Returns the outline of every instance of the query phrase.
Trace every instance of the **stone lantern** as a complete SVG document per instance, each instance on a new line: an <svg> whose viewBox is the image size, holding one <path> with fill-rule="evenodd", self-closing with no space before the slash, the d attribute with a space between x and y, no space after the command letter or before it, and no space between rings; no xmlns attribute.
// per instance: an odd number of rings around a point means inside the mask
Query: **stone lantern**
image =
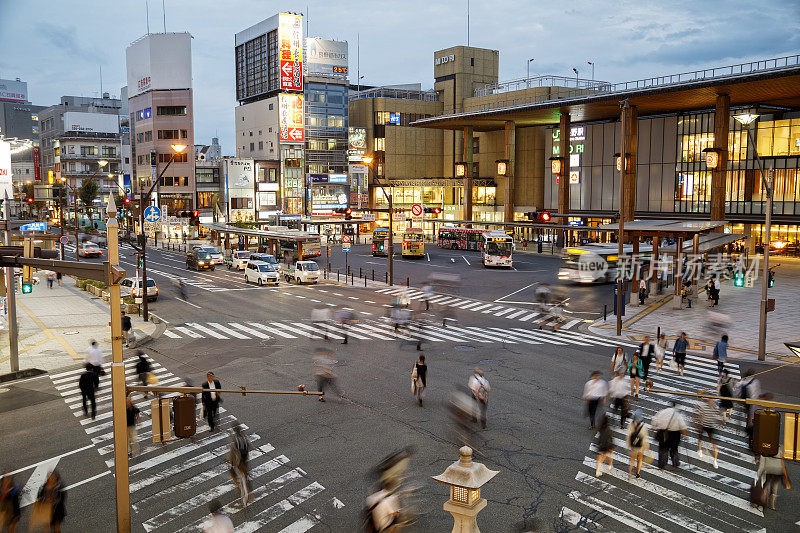
<svg viewBox="0 0 800 533"><path fill-rule="evenodd" d="M450 487L450 498L443 506L444 510L451 513L454 519L453 533L480 533L476 519L478 513L486 506L487 502L480 494L481 487L494 477L498 472L489 469L481 463L473 463L472 458L473 450L469 447L465 446L459 449L460 459L452 464L440 476L433 476L433 479Z"/></svg>

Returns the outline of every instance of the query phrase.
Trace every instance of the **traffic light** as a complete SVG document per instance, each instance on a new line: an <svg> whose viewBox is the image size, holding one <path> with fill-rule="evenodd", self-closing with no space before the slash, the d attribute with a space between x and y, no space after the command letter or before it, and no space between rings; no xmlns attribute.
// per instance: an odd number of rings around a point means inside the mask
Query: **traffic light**
<svg viewBox="0 0 800 533"><path fill-rule="evenodd" d="M744 287L745 281L745 279L744 272L740 271L735 271L737 272L734 272L733 282L735 287Z"/></svg>
<svg viewBox="0 0 800 533"><path fill-rule="evenodd" d="M351 220L352 218L352 209L350 208L346 208L344 211L345 216L345 220Z"/></svg>
<svg viewBox="0 0 800 533"><path fill-rule="evenodd" d="M126 204L127 205L131 203L131 199L130 198L126 196L123 201L125 205Z"/></svg>
<svg viewBox="0 0 800 533"><path fill-rule="evenodd" d="M773 287L774 283L774 273L771 269L768 273L768 287Z"/></svg>
<svg viewBox="0 0 800 533"><path fill-rule="evenodd" d="M22 293L25 294L31 293L33 289L33 267L29 266L23 266L22 285ZM33 238L28 237L23 240L23 257L30 258L34 258L34 247Z"/></svg>
<svg viewBox="0 0 800 533"><path fill-rule="evenodd" d="M539 223L547 223L551 221L551 216L549 212L545 210L539 211L538 210L531 212L526 212L525 215L529 220Z"/></svg>
<svg viewBox="0 0 800 533"><path fill-rule="evenodd" d="M545 211L540 211L539 214L540 221L545 223L550 221L551 220L551 216L549 212Z"/></svg>
<svg viewBox="0 0 800 533"><path fill-rule="evenodd" d="M441 208L437 207L425 207L424 209L424 213L437 214L441 213Z"/></svg>
<svg viewBox="0 0 800 533"><path fill-rule="evenodd" d="M199 215L200 215L199 211L193 211L191 212L190 213L190 219L189 223L192 227L193 226L199 227Z"/></svg>
<svg viewBox="0 0 800 533"><path fill-rule="evenodd" d="M32 293L33 289L33 283L30 281L23 281L21 290L23 294L27 294Z"/></svg>

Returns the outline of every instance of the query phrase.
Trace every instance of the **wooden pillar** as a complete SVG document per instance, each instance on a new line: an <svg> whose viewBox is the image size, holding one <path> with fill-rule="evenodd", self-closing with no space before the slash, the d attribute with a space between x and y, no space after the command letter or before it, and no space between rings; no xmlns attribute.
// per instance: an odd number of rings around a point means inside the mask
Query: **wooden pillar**
<svg viewBox="0 0 800 533"><path fill-rule="evenodd" d="M649 279L649 283L658 283L658 278L661 273L657 270L659 255L659 245L660 237L654 235L653 240L653 245L651 263L651 267ZM648 285L648 292L651 292L651 287Z"/></svg>
<svg viewBox="0 0 800 533"><path fill-rule="evenodd" d="M508 160L504 204L504 222L514 222L515 197L515 187L516 133L516 125L514 121L505 121L505 147L504 158Z"/></svg>
<svg viewBox="0 0 800 533"><path fill-rule="evenodd" d="M693 254L692 259L697 259L699 252L699 240L700 236L699 233L693 236ZM691 284L691 288L693 297L696 297L698 289L698 285L699 271L692 276Z"/></svg>
<svg viewBox="0 0 800 533"><path fill-rule="evenodd" d="M678 237L677 240L676 247L674 275L674 286L673 309L681 309L682 276L682 260L681 253L683 245L683 237Z"/></svg>
<svg viewBox="0 0 800 533"><path fill-rule="evenodd" d="M632 237L632 246L631 263L633 267L631 277L631 291L630 306L635 307L639 305L639 299L638 295L639 291L639 276L638 274L639 260L638 256L639 252L640 237L638 235Z"/></svg>
<svg viewBox="0 0 800 533"><path fill-rule="evenodd" d="M562 166L561 173L558 177L558 210L559 214L565 214L569 212L570 199L569 196L569 168L570 146L570 131L571 127L570 114L561 112L559 126L559 148L558 155L562 160ZM558 222L561 224L567 224L567 219L563 218Z"/></svg>
<svg viewBox="0 0 800 533"><path fill-rule="evenodd" d="M624 193L624 208L623 215L625 221L631 221L635 219L636 196L636 178L638 139L638 114L636 106L629 106L627 109L627 116L624 122L626 131L622 132L626 148L624 153L628 154L628 163L625 170ZM622 112L626 112L624 108Z"/></svg>
<svg viewBox="0 0 800 533"><path fill-rule="evenodd" d="M729 156L728 151L728 145L730 114L730 97L726 94L718 94L716 100L714 131L714 148L718 150L719 160L717 168L712 171L710 213L710 221L725 221L725 210L726 180ZM723 227L713 230L717 232L723 232Z"/></svg>
<svg viewBox="0 0 800 533"><path fill-rule="evenodd" d="M463 214L464 220L472 220L472 202L473 204L472 191L473 163L473 130L472 126L468 126L463 129L463 148L462 161L464 161L466 166L463 181Z"/></svg>

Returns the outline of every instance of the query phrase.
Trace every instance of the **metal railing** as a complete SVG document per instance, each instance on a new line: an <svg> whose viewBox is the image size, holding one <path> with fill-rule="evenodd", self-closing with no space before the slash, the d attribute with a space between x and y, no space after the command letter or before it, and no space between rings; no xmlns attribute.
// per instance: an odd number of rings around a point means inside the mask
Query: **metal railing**
<svg viewBox="0 0 800 533"><path fill-rule="evenodd" d="M526 83L531 83L530 87L552 87L554 91L542 94L474 105L466 105L457 113L446 113L430 119L422 119L420 123L446 116L464 113L506 109L526 105L554 102L583 97L606 97L616 93L622 94L633 91L674 86L696 82L795 68L800 67L800 54L781 57L681 73L616 83L599 82L556 76L544 76L507 82L489 86L475 91L475 96L483 96L521 90L527 88ZM569 85L545 85L548 80L552 82L567 83L559 80L572 80ZM540 82L543 85L533 85Z"/></svg>
<svg viewBox="0 0 800 533"><path fill-rule="evenodd" d="M433 90L423 91L398 89L378 87L376 88L350 93L348 97L350 101L366 98L386 98L405 99L423 101L429 101L433 102L438 101L439 97L438 92Z"/></svg>

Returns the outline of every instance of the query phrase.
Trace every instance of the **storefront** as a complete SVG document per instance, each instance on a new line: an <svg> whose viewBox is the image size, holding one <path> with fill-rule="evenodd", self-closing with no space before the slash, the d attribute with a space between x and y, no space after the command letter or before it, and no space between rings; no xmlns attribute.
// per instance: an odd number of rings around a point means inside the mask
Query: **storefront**
<svg viewBox="0 0 800 533"><path fill-rule="evenodd" d="M335 209L343 209L348 207L348 203L350 192L350 188L348 183L347 174L342 173L330 174L322 174L316 173L310 175L311 185L311 215L332 215L336 213Z"/></svg>

